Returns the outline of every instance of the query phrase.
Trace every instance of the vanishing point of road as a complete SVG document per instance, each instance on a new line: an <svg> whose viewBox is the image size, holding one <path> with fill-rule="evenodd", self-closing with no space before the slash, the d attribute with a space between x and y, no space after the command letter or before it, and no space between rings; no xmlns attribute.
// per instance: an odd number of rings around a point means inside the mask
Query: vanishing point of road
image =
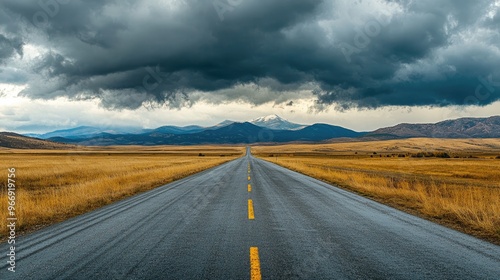
<svg viewBox="0 0 500 280"><path fill-rule="evenodd" d="M16 273L7 271L6 255L8 244L0 244L0 251L4 257L0 267L0 279L500 279L500 247L391 208L317 180L253 157L248 151L246 156L186 178L118 202L20 238L16 239Z"/></svg>

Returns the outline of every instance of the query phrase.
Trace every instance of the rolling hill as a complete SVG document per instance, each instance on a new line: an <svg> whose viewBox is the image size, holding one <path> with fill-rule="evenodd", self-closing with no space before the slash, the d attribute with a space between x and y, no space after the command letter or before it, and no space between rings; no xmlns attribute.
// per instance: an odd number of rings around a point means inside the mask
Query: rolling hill
<svg viewBox="0 0 500 280"><path fill-rule="evenodd" d="M8 132L0 132L0 147L6 148L21 149L68 149L75 148L75 146L56 142L38 139L36 138L28 137L14 133Z"/></svg>
<svg viewBox="0 0 500 280"><path fill-rule="evenodd" d="M500 116L494 116L487 118L463 118L452 120L447 120L433 124L412 124L402 123L392 127L382 128L366 134L366 137L374 137L376 136L390 138L413 138L418 137L441 138L495 138L500 137Z"/></svg>

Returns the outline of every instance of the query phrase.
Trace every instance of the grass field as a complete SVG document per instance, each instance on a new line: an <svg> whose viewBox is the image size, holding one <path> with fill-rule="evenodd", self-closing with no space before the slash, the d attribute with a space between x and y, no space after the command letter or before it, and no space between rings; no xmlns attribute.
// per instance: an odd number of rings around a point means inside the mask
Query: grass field
<svg viewBox="0 0 500 280"><path fill-rule="evenodd" d="M16 215L20 232L31 231L64 220L121 199L153 188L223 163L242 155L245 149L239 147L221 147L200 146L196 147L126 147L88 148L77 150L16 150L8 149L0 150L0 181L1 197L6 197L8 169L14 167L16 171ZM0 239L5 239L7 232L7 199L1 199L0 204Z"/></svg>
<svg viewBox="0 0 500 280"><path fill-rule="evenodd" d="M435 139L409 139L403 140L306 145L261 146L252 148L253 154L291 169L340 186L392 206L496 243L500 245L500 161L497 157L500 153L500 139L449 140Z"/></svg>

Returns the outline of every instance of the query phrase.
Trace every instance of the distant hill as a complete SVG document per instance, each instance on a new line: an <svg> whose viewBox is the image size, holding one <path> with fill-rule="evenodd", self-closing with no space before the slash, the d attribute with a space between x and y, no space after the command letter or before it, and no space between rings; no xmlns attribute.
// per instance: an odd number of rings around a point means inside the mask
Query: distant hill
<svg viewBox="0 0 500 280"><path fill-rule="evenodd" d="M233 123L216 129L210 130L206 130L198 133L187 135L178 135L174 136L171 140L178 143L185 144L199 144L203 143L210 144L216 144L218 143L229 144L246 143L259 142L257 138L258 135L262 129L262 128L252 124L248 122L242 123Z"/></svg>
<svg viewBox="0 0 500 280"><path fill-rule="evenodd" d="M399 138L429 137L432 138L496 138L500 137L500 116L493 116L488 118L463 118L452 120L448 120L432 124L414 124L402 123L392 127L382 128L366 134L366 137Z"/></svg>
<svg viewBox="0 0 500 280"><path fill-rule="evenodd" d="M231 124L236 123L235 121L229 120L225 120L213 126L208 127L205 129L209 129L211 130L216 129L227 126Z"/></svg>
<svg viewBox="0 0 500 280"><path fill-rule="evenodd" d="M0 132L0 147L18 149L64 149L73 148L76 146L72 145L65 144L34 138L28 137L14 133L8 132Z"/></svg>
<svg viewBox="0 0 500 280"><path fill-rule="evenodd" d="M205 128L200 126L192 125L188 126L181 127L177 126L163 126L152 130L153 133L157 133L176 134L187 134L199 132L204 130Z"/></svg>
<svg viewBox="0 0 500 280"><path fill-rule="evenodd" d="M150 131L141 128L127 127L104 127L85 126L81 126L73 128L58 130L42 134L26 134L26 136L38 138L42 139L46 139L60 137L74 139L89 138L103 133L116 134L135 134L144 133Z"/></svg>
<svg viewBox="0 0 500 280"><path fill-rule="evenodd" d="M361 133L348 129L339 126L335 126L326 124L312 124L314 125L307 126L301 129L292 131L281 131L276 134L273 140L279 142L291 142L302 141L311 142L328 140L334 138L357 137L362 135Z"/></svg>

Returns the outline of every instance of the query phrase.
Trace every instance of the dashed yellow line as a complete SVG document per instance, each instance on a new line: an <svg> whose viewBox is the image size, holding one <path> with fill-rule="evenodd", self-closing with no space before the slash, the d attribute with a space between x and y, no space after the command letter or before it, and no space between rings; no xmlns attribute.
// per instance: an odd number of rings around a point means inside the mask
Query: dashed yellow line
<svg viewBox="0 0 500 280"><path fill-rule="evenodd" d="M259 255L258 251L258 247L250 247L250 277L251 275L250 279L253 280L260 280L262 279L260 265Z"/></svg>
<svg viewBox="0 0 500 280"><path fill-rule="evenodd" d="M250 279L253 280L262 280L260 265L259 253L258 252L258 247L250 247ZM250 220L254 220L254 212L253 203L252 199L248 199L248 219ZM250 180L250 164L248 164L248 176L247 178L249 182ZM252 191L252 187L250 183L247 186L248 193Z"/></svg>
<svg viewBox="0 0 500 280"><path fill-rule="evenodd" d="M254 220L254 214L253 201L250 199L248 199L248 219L250 220Z"/></svg>

